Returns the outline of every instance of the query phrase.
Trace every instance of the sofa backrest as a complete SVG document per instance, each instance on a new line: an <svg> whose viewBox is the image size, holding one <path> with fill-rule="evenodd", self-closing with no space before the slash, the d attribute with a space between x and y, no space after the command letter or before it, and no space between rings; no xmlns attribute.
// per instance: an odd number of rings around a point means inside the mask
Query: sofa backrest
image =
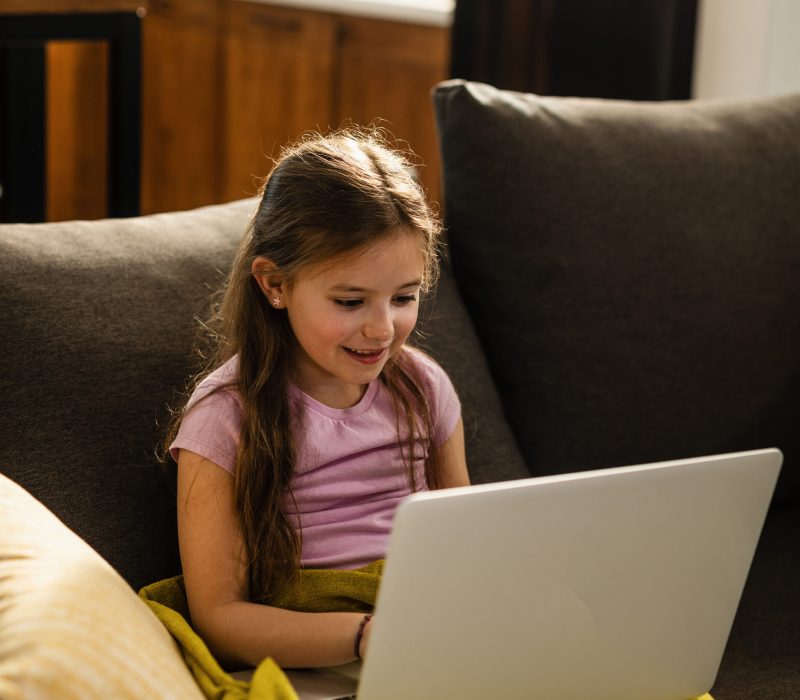
<svg viewBox="0 0 800 700"><path fill-rule="evenodd" d="M165 425L184 388L191 369L190 353L196 325L193 316L203 313L211 288L220 283L254 207L253 201L245 201L187 212L130 219L0 226L0 298L4 318L0 339L3 369L0 375L0 470L38 498L109 561L135 588L179 572L175 515L174 468L163 468L155 454Z"/></svg>
<svg viewBox="0 0 800 700"><path fill-rule="evenodd" d="M773 446L783 449L785 462L778 489L779 498L798 500L800 489L800 94L743 102L640 103L520 94L462 80L439 84L434 97L443 163L445 218L456 281L471 314L520 450L535 475Z"/></svg>
<svg viewBox="0 0 800 700"><path fill-rule="evenodd" d="M130 219L0 226L0 297L5 321L0 332L0 354L5 362L0 377L0 471L27 489L105 557L136 588L179 572L175 514L175 469L171 461L162 466L155 457L172 409L178 407L193 367L190 354L199 316L204 316L211 293L221 284L257 201L244 200L220 206ZM527 470L508 427L476 335L449 273L445 268L438 295L426 302L421 313L424 334L416 339L447 368L462 399L468 452L473 481L490 481L527 476Z"/></svg>

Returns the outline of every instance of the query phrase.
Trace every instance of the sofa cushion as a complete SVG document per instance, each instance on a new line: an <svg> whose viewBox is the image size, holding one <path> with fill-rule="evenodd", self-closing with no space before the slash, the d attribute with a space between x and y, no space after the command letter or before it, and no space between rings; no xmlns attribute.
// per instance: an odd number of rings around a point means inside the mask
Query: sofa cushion
<svg viewBox="0 0 800 700"><path fill-rule="evenodd" d="M186 700L203 697L169 633L120 576L103 559L20 486L0 474L0 511L3 519L0 540L0 697L33 700L90 700L158 698Z"/></svg>
<svg viewBox="0 0 800 700"><path fill-rule="evenodd" d="M800 195L800 94L746 102L635 103L514 93L462 80L439 84L434 95L443 161L445 217L456 280L471 313L521 452L534 473L543 474L773 446L786 453L777 493L786 499L800 494Z"/></svg>
<svg viewBox="0 0 800 700"><path fill-rule="evenodd" d="M25 487L98 551L136 588L179 572L175 511L174 470L161 467L155 455L170 410L179 399L191 369L189 356L196 327L194 316L203 312L212 288L220 283L254 208L253 199L232 204L142 218L0 227L0 302L3 308L0 385L3 409L0 413L0 470Z"/></svg>
<svg viewBox="0 0 800 700"><path fill-rule="evenodd" d="M174 469L160 466L155 455L170 408L176 406L192 368L189 355L198 314L203 316L210 293L222 280L256 203L253 199L214 207L131 219L0 226L0 257L3 261L0 295L5 314L0 349L6 365L0 379L4 408L0 413L0 470L22 484L100 552L136 588L179 572L174 501ZM451 374L463 404L468 456L473 481L491 481L527 476L527 470L507 426L475 332L449 273L444 273L437 296L426 304L423 345Z"/></svg>
<svg viewBox="0 0 800 700"><path fill-rule="evenodd" d="M800 588L800 505L781 504L773 507L767 519L741 601L712 694L715 700L753 700L795 698L800 690L800 606L797 601Z"/></svg>
<svg viewBox="0 0 800 700"><path fill-rule="evenodd" d="M467 462L471 483L483 483L531 477L505 418L499 395L491 377L487 363L471 320L457 289L450 265L445 261L434 295L424 301L421 307L419 324L413 342L434 357L447 372L457 391L462 407Z"/></svg>

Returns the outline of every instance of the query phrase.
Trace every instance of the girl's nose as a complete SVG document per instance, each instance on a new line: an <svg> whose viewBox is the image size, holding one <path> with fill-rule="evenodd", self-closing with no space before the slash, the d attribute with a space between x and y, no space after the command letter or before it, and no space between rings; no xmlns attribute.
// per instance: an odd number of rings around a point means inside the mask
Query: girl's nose
<svg viewBox="0 0 800 700"><path fill-rule="evenodd" d="M384 342L392 338L393 332L393 324L390 311L386 309L375 310L375 312L364 326L363 332L366 337Z"/></svg>

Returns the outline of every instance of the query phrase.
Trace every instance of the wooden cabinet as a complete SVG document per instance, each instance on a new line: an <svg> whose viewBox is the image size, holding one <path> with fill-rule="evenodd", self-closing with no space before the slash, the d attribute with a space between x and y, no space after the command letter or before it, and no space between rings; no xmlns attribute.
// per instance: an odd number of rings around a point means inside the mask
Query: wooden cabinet
<svg viewBox="0 0 800 700"><path fill-rule="evenodd" d="M430 93L432 85L446 77L449 48L449 29L279 7L240 0L230 1L224 52L223 186L222 195L227 200L256 192L254 180L269 171L269 157L278 154L280 147L310 130L324 130L349 123L367 125L378 122L398 139L406 142L425 164L420 170L423 183L435 200L439 195L438 149Z"/></svg>
<svg viewBox="0 0 800 700"><path fill-rule="evenodd" d="M356 17L243 0L8 0L2 12L103 12L140 10L142 42L141 209L143 214L190 208L253 195L281 147L311 130L324 131L348 123L367 125L377 122L416 152L424 166L419 171L432 199L439 199L438 151L430 92L433 85L448 76L449 28ZM97 218L105 215L107 146L105 141L108 63L108 46L64 43L48 46L47 185L48 219Z"/></svg>
<svg viewBox="0 0 800 700"><path fill-rule="evenodd" d="M446 78L449 58L449 31L436 27L410 25L370 19L343 17L340 21L338 48L338 70L335 78L336 122L351 118L355 123L368 124L376 120L385 120L385 125L397 139L407 142L420 160L419 175L431 198L439 200L440 178L438 147L430 90L437 82Z"/></svg>
<svg viewBox="0 0 800 700"><path fill-rule="evenodd" d="M223 179L221 197L227 201L256 193L260 182L272 166L270 158L278 155L281 147L308 129L325 129L332 121L334 57L336 26L329 15L307 11L298 11L250 2L234 2L229 3L222 59L224 81L222 105L223 113L221 170Z"/></svg>
<svg viewBox="0 0 800 700"><path fill-rule="evenodd" d="M220 201L219 190L219 132L220 126L219 29L221 9L218 0L150 0L142 26L142 152L141 212L146 214L195 207Z"/></svg>

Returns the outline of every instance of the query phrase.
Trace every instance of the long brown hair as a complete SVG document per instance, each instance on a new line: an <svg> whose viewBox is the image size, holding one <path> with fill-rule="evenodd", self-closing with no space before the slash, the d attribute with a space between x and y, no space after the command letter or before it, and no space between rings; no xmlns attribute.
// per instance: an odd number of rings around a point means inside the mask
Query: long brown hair
<svg viewBox="0 0 800 700"><path fill-rule="evenodd" d="M322 136L315 133L284 151L264 183L259 207L244 236L212 317L202 325L213 350L195 384L221 364L238 354L237 389L244 404L244 417L236 463L235 494L247 564L248 596L253 600L265 602L294 579L300 563L301 537L284 511L287 498L292 502L291 482L295 467L296 447L287 389L293 372L296 342L286 314L270 306L251 273L253 259L262 256L274 262L289 285L305 266L333 261L358 252L387 236L403 231L419 236L426 263L423 290L429 289L437 276L439 223L428 204L408 158L393 147L376 131L346 130ZM426 484L433 489L438 485L432 418L425 393L405 348L387 363L380 376L396 408L398 431L411 490L419 489L412 466L417 442L431 440L425 467ZM186 409L175 415L168 442L176 433Z"/></svg>

